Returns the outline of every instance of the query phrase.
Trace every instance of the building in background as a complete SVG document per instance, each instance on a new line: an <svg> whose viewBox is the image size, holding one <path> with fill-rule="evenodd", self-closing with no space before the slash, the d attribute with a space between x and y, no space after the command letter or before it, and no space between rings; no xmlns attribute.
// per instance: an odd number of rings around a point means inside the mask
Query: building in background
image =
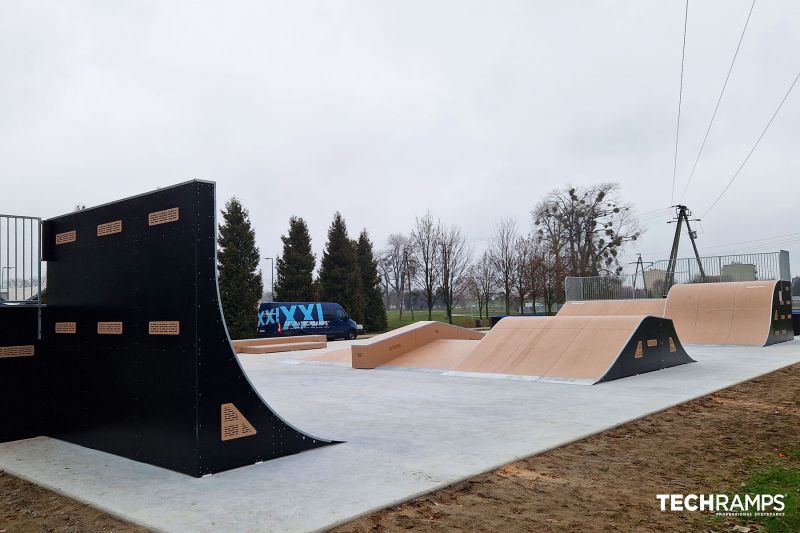
<svg viewBox="0 0 800 533"><path fill-rule="evenodd" d="M755 264L739 263L734 262L721 267L721 276L722 280L727 281L739 282L744 281L753 281L757 279L757 272Z"/></svg>

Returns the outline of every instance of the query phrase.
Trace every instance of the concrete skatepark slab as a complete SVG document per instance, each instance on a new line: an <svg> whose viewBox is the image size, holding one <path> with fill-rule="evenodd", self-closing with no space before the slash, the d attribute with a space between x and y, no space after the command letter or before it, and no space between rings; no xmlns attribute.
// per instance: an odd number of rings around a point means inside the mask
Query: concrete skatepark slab
<svg viewBox="0 0 800 533"><path fill-rule="evenodd" d="M547 383L446 377L433 373L380 370L362 371L333 366L280 364L289 357L302 357L309 352L239 356L253 385L274 408L310 432L335 435L347 442L198 479L46 437L0 444L0 468L152 528L167 531L312 531L330 526L529 455L546 450L800 361L800 340L762 348L722 346L686 346L688 353L699 362L588 387ZM329 351L346 345L331 342Z"/></svg>

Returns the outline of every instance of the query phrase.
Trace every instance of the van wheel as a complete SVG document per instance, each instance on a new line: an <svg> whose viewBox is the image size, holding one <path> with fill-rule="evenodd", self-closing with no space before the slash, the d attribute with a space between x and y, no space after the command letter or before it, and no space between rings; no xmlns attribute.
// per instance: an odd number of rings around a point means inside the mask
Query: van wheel
<svg viewBox="0 0 800 533"><path fill-rule="evenodd" d="M347 334L346 339L349 340L353 340L356 338L357 334L355 330L350 330Z"/></svg>

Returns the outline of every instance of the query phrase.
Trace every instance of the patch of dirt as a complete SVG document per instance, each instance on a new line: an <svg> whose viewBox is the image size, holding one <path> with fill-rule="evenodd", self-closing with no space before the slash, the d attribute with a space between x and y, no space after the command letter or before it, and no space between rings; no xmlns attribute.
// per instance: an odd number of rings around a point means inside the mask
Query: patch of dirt
<svg viewBox="0 0 800 533"><path fill-rule="evenodd" d="M660 513L655 495L662 493L705 493L734 491L753 466L774 458L782 451L798 445L800 437L800 364L642 419L549 452L517 462L334 529L336 533L423 531L457 531L616 532L734 531L734 522L712 521L701 513ZM148 532L96 509L0 471L0 533L33 532Z"/></svg>
<svg viewBox="0 0 800 533"><path fill-rule="evenodd" d="M149 530L128 523L87 505L11 475L0 470L0 533L67 532L73 533L94 532L138 533L145 533Z"/></svg>
<svg viewBox="0 0 800 533"><path fill-rule="evenodd" d="M332 530L336 533L395 532L410 530L427 532L462 531L614 532L736 531L736 523L699 513L661 512L655 494L735 492L754 465L774 460L780 452L800 445L800 365L796 365L568 445L503 467L392 508L380 511ZM749 525L749 531L757 531L759 526Z"/></svg>

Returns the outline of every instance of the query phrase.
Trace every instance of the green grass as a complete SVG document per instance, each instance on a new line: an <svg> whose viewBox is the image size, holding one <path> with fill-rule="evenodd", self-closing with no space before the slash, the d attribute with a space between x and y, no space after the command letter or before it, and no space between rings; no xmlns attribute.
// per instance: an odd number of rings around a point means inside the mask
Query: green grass
<svg viewBox="0 0 800 533"><path fill-rule="evenodd" d="M758 467L751 472L740 492L747 494L785 494L784 502L785 506L784 512L786 516L778 517L755 517L750 520L764 525L769 533L790 533L800 531L800 449L785 451L765 466Z"/></svg>

